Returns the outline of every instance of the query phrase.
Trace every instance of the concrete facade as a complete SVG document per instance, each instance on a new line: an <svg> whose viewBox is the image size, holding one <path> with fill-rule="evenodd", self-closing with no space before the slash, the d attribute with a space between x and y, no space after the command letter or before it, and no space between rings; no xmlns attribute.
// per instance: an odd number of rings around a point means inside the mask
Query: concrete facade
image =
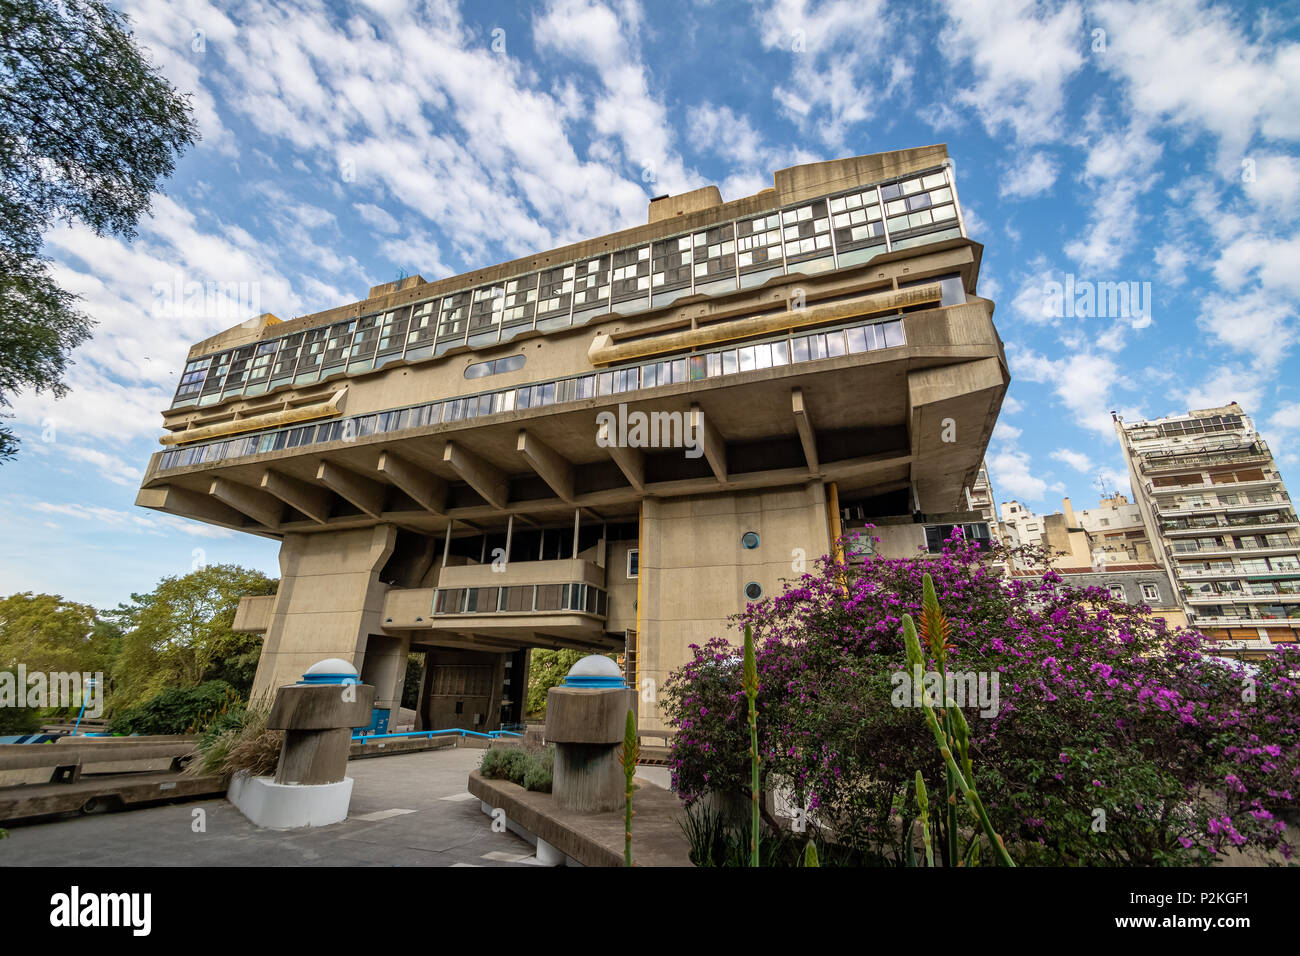
<svg viewBox="0 0 1300 956"><path fill-rule="evenodd" d="M365 300L287 322L266 316L195 345L136 503L282 542L280 594L243 602L236 627L267 635L254 693L264 698L323 656L347 659L376 690L376 707L396 712L407 653L423 653L428 665L416 728L455 725L488 729L520 719L528 649L565 647L623 653L628 677L638 684L642 727L661 727L654 691L696 643L727 632L727 617L828 551L836 534L870 523L884 528L888 553L914 554L955 525L988 537L988 520L970 496L1010 377L989 302L976 292L982 247L967 236L945 146L929 146L779 170L772 189L724 203L715 186L653 201L645 225L433 283L416 276L375 288Z"/></svg>

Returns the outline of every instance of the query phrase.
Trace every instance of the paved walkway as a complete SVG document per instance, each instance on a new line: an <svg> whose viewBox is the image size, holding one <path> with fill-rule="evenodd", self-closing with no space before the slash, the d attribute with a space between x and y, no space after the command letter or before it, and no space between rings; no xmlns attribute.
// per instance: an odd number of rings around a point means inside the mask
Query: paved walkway
<svg viewBox="0 0 1300 956"><path fill-rule="evenodd" d="M468 773L477 767L484 750L451 749L349 761L348 773L355 781L348 820L334 826L282 832L257 829L224 798L10 827L10 837L0 842L0 866L47 865L84 866L108 865L219 866L501 866L538 865L532 846L512 832L493 833L490 820L466 789ZM206 832L195 832L197 810L201 810Z"/></svg>

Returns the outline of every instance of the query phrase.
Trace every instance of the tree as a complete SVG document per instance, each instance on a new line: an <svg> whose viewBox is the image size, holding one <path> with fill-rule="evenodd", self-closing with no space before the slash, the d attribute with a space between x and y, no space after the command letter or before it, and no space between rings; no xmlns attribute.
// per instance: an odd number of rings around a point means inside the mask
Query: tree
<svg viewBox="0 0 1300 956"><path fill-rule="evenodd" d="M21 663L30 671L73 671L92 672L106 669L112 651L111 647L96 640L98 620L95 607L65 600L57 595L23 592L0 599L0 670L11 671Z"/></svg>
<svg viewBox="0 0 1300 956"><path fill-rule="evenodd" d="M0 599L0 670L14 674L22 664L28 673L85 673L106 672L115 650L111 626L98 619L96 610L91 606L68 601L57 595L23 592ZM36 732L41 722L41 708L0 707L0 734L18 734Z"/></svg>
<svg viewBox="0 0 1300 956"><path fill-rule="evenodd" d="M134 238L139 218L149 212L152 195L173 172L177 157L199 137L188 97L178 94L135 46L124 17L99 0L0 0L0 410L10 405L12 394L23 388L65 395L64 373L72 350L89 338L92 320L74 307L77 298L54 283L41 250L43 234L56 222L83 223L99 234ZM0 426L0 462L15 456L19 442L10 429Z"/></svg>
<svg viewBox="0 0 1300 956"><path fill-rule="evenodd" d="M245 695L251 688L261 650L262 637L231 630L240 597L275 594L277 582L260 573L234 565L211 565L182 576L164 577L150 594L133 594L129 605L122 605L110 616L123 630L121 649L112 667L112 693L105 702L113 712L142 703L168 688L195 686L211 680L222 680Z"/></svg>

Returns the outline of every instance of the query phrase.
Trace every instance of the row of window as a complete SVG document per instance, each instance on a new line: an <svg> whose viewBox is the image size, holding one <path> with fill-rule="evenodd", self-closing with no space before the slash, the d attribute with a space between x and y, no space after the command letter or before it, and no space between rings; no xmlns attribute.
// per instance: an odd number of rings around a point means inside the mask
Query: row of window
<svg viewBox="0 0 1300 956"><path fill-rule="evenodd" d="M946 170L845 194L548 269L478 289L455 292L440 298L199 358L187 364L171 407L210 405L233 397L257 395L286 384L307 384L340 372L358 374L398 360L418 361L461 345L482 346L506 341L525 329L551 330L581 324L608 312L626 314L667 305L679 297L701 293L715 295L758 286L775 276L791 273L810 274L859 264L882 252L962 236L959 215Z"/></svg>
<svg viewBox="0 0 1300 956"><path fill-rule="evenodd" d="M738 348L721 349L648 364L617 369L389 411L295 427L164 451L159 470L212 462L331 441L352 440L374 434L463 420L501 412L556 404L809 361L905 345L902 319L894 319L779 339Z"/></svg>
<svg viewBox="0 0 1300 956"><path fill-rule="evenodd" d="M547 611L574 611L592 614L603 617L607 615L607 596L604 590L593 585L575 583L567 584L524 585L492 587L437 589L434 601L433 614L503 613L527 613Z"/></svg>

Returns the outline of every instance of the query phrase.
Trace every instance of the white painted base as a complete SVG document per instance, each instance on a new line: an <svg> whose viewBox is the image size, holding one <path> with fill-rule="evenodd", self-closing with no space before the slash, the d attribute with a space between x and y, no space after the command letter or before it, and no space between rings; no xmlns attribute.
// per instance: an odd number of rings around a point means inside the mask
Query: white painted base
<svg viewBox="0 0 1300 956"><path fill-rule="evenodd" d="M347 818L353 784L352 777L337 783L318 785L284 785L275 783L273 777L252 777L242 771L232 778L227 797L252 823L263 828L282 830L330 825L341 822Z"/></svg>
<svg viewBox="0 0 1300 956"><path fill-rule="evenodd" d="M541 838L536 838L536 857L543 866L565 866L567 861L565 854Z"/></svg>

